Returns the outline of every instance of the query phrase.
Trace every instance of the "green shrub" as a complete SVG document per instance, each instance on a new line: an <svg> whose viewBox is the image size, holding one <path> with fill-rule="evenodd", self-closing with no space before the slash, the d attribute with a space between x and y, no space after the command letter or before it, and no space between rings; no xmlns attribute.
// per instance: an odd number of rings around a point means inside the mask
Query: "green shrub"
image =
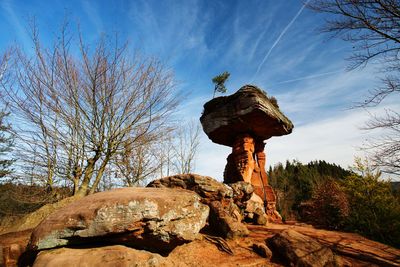
<svg viewBox="0 0 400 267"><path fill-rule="evenodd" d="M358 158L353 169L357 173L347 176L342 182L346 192L351 209L346 221L346 225L347 229L361 234L369 238L398 247L400 247L400 204L397 198L393 195L390 182L380 179L380 172L371 170L367 161L363 161Z"/></svg>

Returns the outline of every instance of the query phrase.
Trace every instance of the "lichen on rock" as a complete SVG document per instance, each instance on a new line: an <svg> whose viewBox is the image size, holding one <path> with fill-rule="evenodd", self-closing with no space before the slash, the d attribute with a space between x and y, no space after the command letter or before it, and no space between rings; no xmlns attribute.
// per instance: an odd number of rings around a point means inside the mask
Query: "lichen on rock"
<svg viewBox="0 0 400 267"><path fill-rule="evenodd" d="M105 242L122 244L159 251L170 250L176 246L196 239L200 230L205 226L209 211L209 207L200 202L201 198L196 194L190 191L178 189L160 188L123 188L94 194L80 199L75 202L56 211L40 223L33 232L28 246L30 250L39 250L90 242L101 239Z"/></svg>

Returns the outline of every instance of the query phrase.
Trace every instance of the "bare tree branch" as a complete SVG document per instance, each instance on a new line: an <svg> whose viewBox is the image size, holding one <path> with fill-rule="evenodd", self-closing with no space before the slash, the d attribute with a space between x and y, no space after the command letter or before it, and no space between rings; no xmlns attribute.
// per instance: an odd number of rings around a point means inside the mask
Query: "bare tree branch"
<svg viewBox="0 0 400 267"><path fill-rule="evenodd" d="M369 63L380 63L376 73L383 74L381 85L369 90L369 96L363 101L357 103L356 107L366 107L377 106L389 96L399 96L400 90L400 2L396 0L314 0L309 3L308 7L317 12L328 14L327 22L320 30L351 43L353 47L353 54L348 59L350 63L349 69L362 67ZM371 120L366 124L365 129L370 130L382 129L385 133L380 138L369 141L364 148L370 153L373 166L382 168L383 172L400 175L400 133L399 129L400 119L398 111L388 110L384 116L371 116Z"/></svg>
<svg viewBox="0 0 400 267"><path fill-rule="evenodd" d="M158 139L169 126L169 119L181 99L175 90L173 74L158 61L151 58L142 58L138 55L132 56L126 43L120 45L117 38L101 38L92 50L86 45L82 35L77 36L78 43L74 45L74 37L68 34L68 23L62 27L56 42L50 47L44 47L40 40L37 29L32 28L32 39L35 50L31 57L18 48L13 59L16 63L9 75L14 82L10 85L3 84L2 88L5 93L4 100L10 103L14 116L19 122L18 137L20 154L26 156L21 159L21 165L31 166L30 174L20 173L21 178L37 177L51 187L56 183L68 183L74 187L73 193L83 195L97 191L104 174L112 170L113 162L118 162L118 155L128 145L138 148L145 139Z"/></svg>

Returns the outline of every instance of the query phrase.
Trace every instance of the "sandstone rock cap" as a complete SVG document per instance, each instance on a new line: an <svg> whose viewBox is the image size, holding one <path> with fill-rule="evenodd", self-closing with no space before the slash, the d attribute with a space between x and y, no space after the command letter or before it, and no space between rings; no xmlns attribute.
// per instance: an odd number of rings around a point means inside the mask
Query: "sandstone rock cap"
<svg viewBox="0 0 400 267"><path fill-rule="evenodd" d="M278 107L274 106L263 91L255 86L249 85L245 85L232 95L215 98L204 104L204 110L200 120L204 131L211 140L216 143L228 146L232 146L236 137L241 134L250 134L255 138L261 140L266 140L273 136L280 136L292 133L293 126L292 122L280 111Z"/></svg>

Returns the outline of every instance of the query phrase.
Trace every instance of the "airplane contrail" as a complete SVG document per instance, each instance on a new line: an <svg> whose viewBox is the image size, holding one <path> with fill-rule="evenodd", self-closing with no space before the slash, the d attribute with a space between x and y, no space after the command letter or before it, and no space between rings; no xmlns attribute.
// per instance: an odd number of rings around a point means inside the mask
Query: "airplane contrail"
<svg viewBox="0 0 400 267"><path fill-rule="evenodd" d="M310 0L306 0L308 1L304 4L303 5L297 13L283 30L270 48L259 65L255 74L254 74L252 79L250 83L252 83L259 72L261 68L264 64L268 58L272 51L279 42L283 36L295 21L302 12L303 10Z"/></svg>
<svg viewBox="0 0 400 267"><path fill-rule="evenodd" d="M281 84L290 83L292 82L304 80L316 78L323 76L339 73L343 72L343 70L336 70L338 71L333 71L321 73L305 76L299 78L291 79L283 81L278 82L271 85L277 85Z"/></svg>

